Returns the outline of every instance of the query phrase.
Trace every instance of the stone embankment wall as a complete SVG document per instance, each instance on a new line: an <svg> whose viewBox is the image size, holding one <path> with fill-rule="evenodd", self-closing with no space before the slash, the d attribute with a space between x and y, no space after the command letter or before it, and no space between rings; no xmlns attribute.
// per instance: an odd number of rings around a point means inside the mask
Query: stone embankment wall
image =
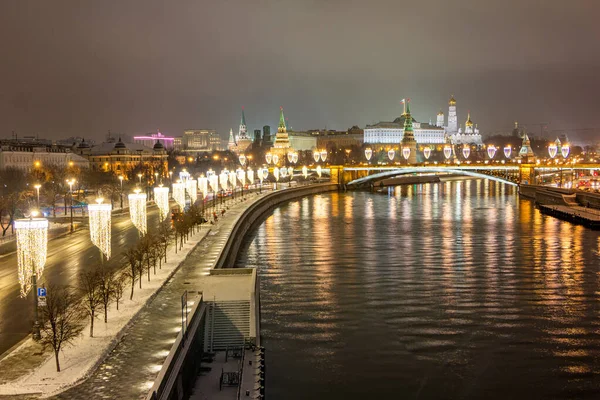
<svg viewBox="0 0 600 400"><path fill-rule="evenodd" d="M234 265L243 239L254 223L258 221L262 215L271 209L284 202L305 196L334 191L338 191L338 184L326 183L324 184L316 184L303 186L282 190L273 191L259 200L249 206L238 218L216 264L214 268L227 268L235 266Z"/></svg>

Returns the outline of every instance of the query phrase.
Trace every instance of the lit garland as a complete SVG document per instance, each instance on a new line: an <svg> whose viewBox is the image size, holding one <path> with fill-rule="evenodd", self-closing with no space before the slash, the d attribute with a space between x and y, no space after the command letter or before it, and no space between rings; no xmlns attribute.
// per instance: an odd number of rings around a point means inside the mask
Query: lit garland
<svg viewBox="0 0 600 400"><path fill-rule="evenodd" d="M264 177L263 172L263 168L259 168L257 171L257 173L260 184L262 184Z"/></svg>
<svg viewBox="0 0 600 400"><path fill-rule="evenodd" d="M240 182L243 188L244 185L245 186L246 179L245 172L243 169L240 168L236 170L237 178Z"/></svg>
<svg viewBox="0 0 600 400"><path fill-rule="evenodd" d="M169 205L169 188L160 186L154 188L154 194L155 202L158 207L159 211L159 217L162 222L168 217L170 208Z"/></svg>
<svg viewBox="0 0 600 400"><path fill-rule="evenodd" d="M319 177L320 178L322 174L322 169L320 165L319 165L316 167L316 171Z"/></svg>
<svg viewBox="0 0 600 400"><path fill-rule="evenodd" d="M308 176L308 168L305 166L303 166L302 169L302 175L303 175L306 180Z"/></svg>
<svg viewBox="0 0 600 400"><path fill-rule="evenodd" d="M225 171L223 171L219 176L219 182L223 190L227 190L228 186L228 173Z"/></svg>
<svg viewBox="0 0 600 400"><path fill-rule="evenodd" d="M188 179L186 182L186 189L191 200L191 204L195 203L197 199L197 181L193 179Z"/></svg>
<svg viewBox="0 0 600 400"><path fill-rule="evenodd" d="M111 220L112 208L111 204L102 204L102 198L97 199L97 204L88 204L90 237L93 244L100 249L100 250L105 256L108 261L111 256Z"/></svg>
<svg viewBox="0 0 600 400"><path fill-rule="evenodd" d="M201 176L198 180L198 188L201 194L202 194L202 198L205 199L207 198L208 190L208 178L203 176Z"/></svg>
<svg viewBox="0 0 600 400"><path fill-rule="evenodd" d="M185 199L185 185L186 184L179 182L172 184L173 194L173 198L176 202L182 209L185 208L186 203Z"/></svg>
<svg viewBox="0 0 600 400"><path fill-rule="evenodd" d="M253 170L249 168L247 171L247 177L249 184L250 185L254 184L254 172Z"/></svg>
<svg viewBox="0 0 600 400"><path fill-rule="evenodd" d="M322 150L320 154L321 158L322 161L325 162L327 158L327 156L328 154L326 150Z"/></svg>
<svg viewBox="0 0 600 400"><path fill-rule="evenodd" d="M236 173L233 171L231 171L228 176L230 184L231 184L232 188L235 188L237 185Z"/></svg>
<svg viewBox="0 0 600 400"><path fill-rule="evenodd" d="M293 167L288 167L288 174L290 178L291 181L294 175L294 171Z"/></svg>
<svg viewBox="0 0 600 400"><path fill-rule="evenodd" d="M219 188L219 176L215 175L213 175L209 177L209 182L213 192L216 192Z"/></svg>
<svg viewBox="0 0 600 400"><path fill-rule="evenodd" d="M18 266L18 276L21 288L21 297L25 297L31 289L32 285L32 278L35 270L38 279L41 278L46 260L47 253L48 229L48 220L41 218L34 218L30 219L22 219L14 221L14 226L16 230L16 235Z"/></svg>
<svg viewBox="0 0 600 400"><path fill-rule="evenodd" d="M179 173L180 179L182 182L186 182L190 177L190 173L186 170L184 169Z"/></svg>
<svg viewBox="0 0 600 400"><path fill-rule="evenodd" d="M273 175L274 175L276 181L280 180L279 179L279 169L278 167L274 167L273 171Z"/></svg>
<svg viewBox="0 0 600 400"><path fill-rule="evenodd" d="M147 198L146 194L137 192L138 193L130 194L128 196L129 200L130 216L131 220L135 227L139 230L142 235L146 234L147 228L146 198Z"/></svg>

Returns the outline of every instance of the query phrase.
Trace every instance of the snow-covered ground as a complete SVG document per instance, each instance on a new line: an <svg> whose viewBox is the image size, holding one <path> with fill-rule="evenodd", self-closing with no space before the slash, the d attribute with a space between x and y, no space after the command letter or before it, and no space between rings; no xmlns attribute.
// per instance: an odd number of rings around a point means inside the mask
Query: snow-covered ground
<svg viewBox="0 0 600 400"><path fill-rule="evenodd" d="M124 297L120 302L118 312L114 304L109 308L108 317L108 323L105 324L103 311L99 312L94 324L94 338L89 338L89 319L82 333L71 346L64 348L60 353L61 372L56 372L56 367L53 351L40 367L28 374L12 382L0 385L0 395L10 395L40 393L44 398L57 393L77 383L91 374L118 342L135 315L146 305L175 271L193 248L210 232L208 226L204 226L184 245L182 250L175 254L175 247L173 243L169 248L167 256L168 262L162 265L162 269L157 269L157 275L151 275L151 281L147 282L147 273L142 278L142 290L136 282L133 301L129 301L130 285L125 286ZM32 339L28 339L1 362L10 362L10 358L21 348L31 345Z"/></svg>

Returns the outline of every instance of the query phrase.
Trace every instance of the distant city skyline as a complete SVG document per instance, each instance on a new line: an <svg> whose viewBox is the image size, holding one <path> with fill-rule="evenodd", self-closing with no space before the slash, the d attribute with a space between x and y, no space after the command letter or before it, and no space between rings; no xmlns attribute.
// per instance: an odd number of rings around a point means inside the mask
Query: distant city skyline
<svg viewBox="0 0 600 400"><path fill-rule="evenodd" d="M580 0L576 7L564 1L548 0L534 7L528 2L509 0L497 4L470 0L419 3L399 1L328 1L200 2L167 7L159 0L72 5L24 0L4 3L0 15L0 40L7 56L0 66L3 81L0 93L0 137L9 137L14 129L19 135L38 135L54 139L76 135L101 140L108 130L135 135L159 130L168 135L181 135L185 129L216 129L225 140L230 128L236 130L241 107L245 105L249 132L265 125L276 126L279 106L283 106L294 130L328 128L340 130L396 118L401 112L400 98L411 97L415 118L426 123L447 106L449 95L456 96L460 123L464 123L468 109L484 135L498 131L510 131L515 120L528 127L550 122L548 130L596 128L597 94L600 88L600 53L597 49L599 2ZM580 141L594 141L591 131L574 131ZM540 128L529 128L536 135Z"/></svg>

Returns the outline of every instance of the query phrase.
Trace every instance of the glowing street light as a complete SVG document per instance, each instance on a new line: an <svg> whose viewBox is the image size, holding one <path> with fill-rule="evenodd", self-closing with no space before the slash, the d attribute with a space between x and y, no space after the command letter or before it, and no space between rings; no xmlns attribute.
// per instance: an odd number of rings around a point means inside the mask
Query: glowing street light
<svg viewBox="0 0 600 400"><path fill-rule="evenodd" d="M295 164L298 162L298 158L299 156L297 152L293 152L292 157L292 163Z"/></svg>
<svg viewBox="0 0 600 400"><path fill-rule="evenodd" d="M292 180L294 175L294 171L293 167L289 166L291 167L288 167L287 174L288 174L290 178L290 182Z"/></svg>
<svg viewBox="0 0 600 400"><path fill-rule="evenodd" d="M364 151L367 161L371 161L370 160L372 156L373 152L371 148L366 148Z"/></svg>
<svg viewBox="0 0 600 400"><path fill-rule="evenodd" d="M273 154L272 158L273 162L274 165L278 164L279 160L279 156L277 154Z"/></svg>
<svg viewBox="0 0 600 400"><path fill-rule="evenodd" d="M102 198L96 198L96 204L88 204L89 223L90 237L93 244L100 250L101 259L102 260L103 254L107 261L111 258L111 222L112 208L111 204L104 204Z"/></svg>
<svg viewBox="0 0 600 400"><path fill-rule="evenodd" d="M279 172L280 172L278 167L275 167L273 170L273 174L276 181L277 183L279 180L279 176L280 176Z"/></svg>
<svg viewBox="0 0 600 400"><path fill-rule="evenodd" d="M208 190L208 178L203 175L201 175L198 180L198 188L202 195L202 198L205 199L207 198Z"/></svg>
<svg viewBox="0 0 600 400"><path fill-rule="evenodd" d="M34 317L33 334L33 338L37 340L40 339L40 324L38 318L38 305L37 282L42 276L47 254L48 228L48 220L43 218L35 218L38 212L32 212L30 219L19 219L14 221L14 225L16 233L17 254L18 266L18 275L20 286L20 297L26 297L30 290L33 289L33 313Z"/></svg>
<svg viewBox="0 0 600 400"><path fill-rule="evenodd" d="M143 173L138 173L137 176L138 176L140 187L141 185L141 179L143 175L141 174Z"/></svg>
<svg viewBox="0 0 600 400"><path fill-rule="evenodd" d="M316 171L319 178L321 178L322 173L322 169L320 165L319 164L316 168Z"/></svg>
<svg viewBox="0 0 600 400"><path fill-rule="evenodd" d="M130 214L130 218L134 226L137 228L141 235L145 235L147 231L147 224L146 201L147 197L145 193L139 193L142 191L140 189L136 189L133 194L128 194Z"/></svg>
<svg viewBox="0 0 600 400"><path fill-rule="evenodd" d="M271 164L273 155L271 153L267 153L266 155L265 153L265 157L267 164Z"/></svg>
<svg viewBox="0 0 600 400"><path fill-rule="evenodd" d="M306 180L308 176L308 168L305 166L303 166L302 169L302 175L303 175Z"/></svg>
<svg viewBox="0 0 600 400"><path fill-rule="evenodd" d="M247 159L245 155L244 154L240 154L239 159L241 165L244 166L245 164Z"/></svg>
<svg viewBox="0 0 600 400"><path fill-rule="evenodd" d="M509 159L511 155L512 149L510 145L508 145L503 148L505 157Z"/></svg>
<svg viewBox="0 0 600 400"><path fill-rule="evenodd" d="M287 154L287 158L289 163L292 163L293 157L293 152L288 152Z"/></svg>
<svg viewBox="0 0 600 400"><path fill-rule="evenodd" d="M495 155L497 150L495 146L493 145L489 145L487 149L488 158L493 159Z"/></svg>

